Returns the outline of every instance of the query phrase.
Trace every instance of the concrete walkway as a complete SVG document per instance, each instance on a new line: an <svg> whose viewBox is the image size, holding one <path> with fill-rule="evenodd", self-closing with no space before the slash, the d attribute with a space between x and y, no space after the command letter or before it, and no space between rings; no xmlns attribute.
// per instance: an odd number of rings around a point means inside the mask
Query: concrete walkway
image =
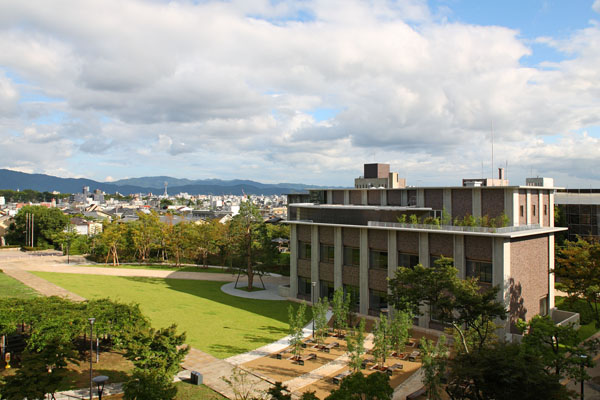
<svg viewBox="0 0 600 400"><path fill-rule="evenodd" d="M238 282L238 290L235 287L235 282L228 283L222 286L221 285L221 290L225 293L233 296L252 299L271 300L280 301L287 300L285 297L279 296L278 291L279 284L277 283L265 282L265 290L261 290L252 292L247 292L239 287L247 287L247 280ZM255 281L254 287L262 288L261 284Z"/></svg>
<svg viewBox="0 0 600 400"><path fill-rule="evenodd" d="M44 296L57 296L75 301L85 301L85 298L34 275L26 271L12 267L2 267L4 273L32 288Z"/></svg>

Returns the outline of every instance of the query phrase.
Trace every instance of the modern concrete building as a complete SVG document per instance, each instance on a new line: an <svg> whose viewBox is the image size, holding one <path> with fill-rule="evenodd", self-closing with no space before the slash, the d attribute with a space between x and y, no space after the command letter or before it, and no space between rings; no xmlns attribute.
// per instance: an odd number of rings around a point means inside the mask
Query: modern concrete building
<svg viewBox="0 0 600 400"><path fill-rule="evenodd" d="M565 229L554 227L554 195L556 188L547 185L550 181L529 181L527 186L509 186L502 177L483 186L429 187L311 190L308 195L288 195L288 222L291 226L291 263L290 296L310 300L312 295L331 297L335 288L342 288L356 299L356 308L362 314L378 315L381 309L387 308L388 278L393 276L398 266L413 266L419 263L429 268L439 256L452 257L461 277L477 276L482 285L501 285L500 295L510 313L504 332L511 331L517 318L529 319L536 314L547 314L554 306L554 277L550 272L554 266L554 233ZM495 228L452 225L450 221L470 216L478 218L493 218L507 221L506 226ZM415 214L419 219L444 216L445 225L400 223L398 219ZM419 327L440 328L428 315L418 319Z"/></svg>
<svg viewBox="0 0 600 400"><path fill-rule="evenodd" d="M385 164L376 163L372 164L364 164L364 175L355 179L355 188L402 188L406 186L406 182L405 179L400 179L397 172L390 172L390 164Z"/></svg>
<svg viewBox="0 0 600 400"><path fill-rule="evenodd" d="M593 189L565 189L557 191L555 202L557 207L559 207L561 212L565 218L565 223L568 228L568 239L572 241L577 240L577 235L586 238L593 238L600 241L600 189Z"/></svg>

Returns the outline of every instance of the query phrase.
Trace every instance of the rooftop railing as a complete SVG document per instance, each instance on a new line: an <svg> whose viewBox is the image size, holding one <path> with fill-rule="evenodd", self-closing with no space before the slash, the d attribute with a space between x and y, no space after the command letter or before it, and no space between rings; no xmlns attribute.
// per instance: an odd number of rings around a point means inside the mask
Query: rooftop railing
<svg viewBox="0 0 600 400"><path fill-rule="evenodd" d="M368 221L368 226L399 228L419 229L436 230L463 232L488 233L510 233L535 229L539 229L540 225L536 224L502 227L497 228L495 227L461 226L447 225L423 224L417 224L393 222Z"/></svg>

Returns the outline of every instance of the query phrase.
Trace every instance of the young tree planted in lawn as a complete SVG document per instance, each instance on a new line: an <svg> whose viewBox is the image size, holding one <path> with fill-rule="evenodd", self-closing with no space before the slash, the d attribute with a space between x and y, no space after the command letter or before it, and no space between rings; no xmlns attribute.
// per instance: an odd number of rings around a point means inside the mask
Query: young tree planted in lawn
<svg viewBox="0 0 600 400"><path fill-rule="evenodd" d="M579 299L584 299L591 311L596 321L596 327L600 327L600 241L587 241L581 238L574 242L566 240L563 248L559 250L556 262L556 267L554 271L560 279L556 284L556 288L567 293L570 301L576 301Z"/></svg>
<svg viewBox="0 0 600 400"><path fill-rule="evenodd" d="M98 240L98 244L104 248L106 252L106 256L105 263L108 264L109 257L112 257L112 262L113 266L119 265L119 251L123 249L126 245L126 240L125 235L127 231L127 226L119 221L112 221L112 222L104 224L102 234L99 235Z"/></svg>
<svg viewBox="0 0 600 400"><path fill-rule="evenodd" d="M435 344L430 340L426 338L421 338L421 343L423 352L422 359L422 366L424 373L423 383L426 389L428 400L442 400L441 394L443 386L442 380L445 375L448 361L448 347L446 344L446 338L443 334Z"/></svg>
<svg viewBox="0 0 600 400"><path fill-rule="evenodd" d="M254 271L253 269L258 257L256 256L260 250L260 246L263 241L260 235L264 233L266 236L266 229L260 229L262 224L264 228L264 223L259 211L258 207L254 205L250 200L241 202L239 213L233 217L230 224L230 228L238 244L238 252L246 259L246 271L248 278L248 290L251 291L253 286Z"/></svg>
<svg viewBox="0 0 600 400"><path fill-rule="evenodd" d="M293 354L296 359L301 355L302 351L303 328L306 322L305 317L306 309L306 305L303 301L298 308L295 310L293 306L289 304L288 310L289 326L290 344L293 350Z"/></svg>
<svg viewBox="0 0 600 400"><path fill-rule="evenodd" d="M159 400L170 400L174 399L177 393L177 389L173 382L173 377L164 373L164 371L158 370L135 368L130 379L123 385L124 394L123 398L126 400L144 400L148 399Z"/></svg>
<svg viewBox="0 0 600 400"><path fill-rule="evenodd" d="M267 395L269 395L271 400L291 400L292 398L291 394L286 386L284 385L280 382L275 382L274 386L270 387L268 391L267 390Z"/></svg>
<svg viewBox="0 0 600 400"><path fill-rule="evenodd" d="M389 330L387 317L383 314L380 314L379 322L377 320L375 328L373 332L374 338L374 342L373 353L376 363L379 368L384 368L387 356L390 349L390 338L388 330Z"/></svg>
<svg viewBox="0 0 600 400"><path fill-rule="evenodd" d="M138 220L129 223L129 226L133 244L135 248L135 252L137 257L142 263L147 261L150 257L151 251L156 248L160 242L161 231L160 227L161 223L158 214L153 211L149 214L138 212Z"/></svg>
<svg viewBox="0 0 600 400"><path fill-rule="evenodd" d="M234 395L233 400L254 400L254 387L255 383L252 381L250 373L238 367L234 367L231 375L229 378L221 377L221 380L225 382L230 388Z"/></svg>
<svg viewBox="0 0 600 400"><path fill-rule="evenodd" d="M354 372L358 372L362 366L363 360L363 356L365 352L364 344L365 336L364 334L365 330L365 320L361 319L357 329L352 331L352 333L346 336L347 346L350 358L349 366Z"/></svg>
<svg viewBox="0 0 600 400"><path fill-rule="evenodd" d="M312 307L312 311L313 317L315 324L315 338L318 344L322 344L324 340L327 335L328 328L327 321L327 312L329 308L329 301L325 298L320 298Z"/></svg>
<svg viewBox="0 0 600 400"><path fill-rule="evenodd" d="M333 326L337 333L337 337L342 337L342 330L346 328L350 306L350 296L344 296L344 292L342 288L337 288L334 292L332 303L333 322Z"/></svg>
<svg viewBox="0 0 600 400"><path fill-rule="evenodd" d="M389 326L390 346L397 355L401 353L406 343L410 336L410 330L413 324L413 315L408 311L394 310L389 320Z"/></svg>

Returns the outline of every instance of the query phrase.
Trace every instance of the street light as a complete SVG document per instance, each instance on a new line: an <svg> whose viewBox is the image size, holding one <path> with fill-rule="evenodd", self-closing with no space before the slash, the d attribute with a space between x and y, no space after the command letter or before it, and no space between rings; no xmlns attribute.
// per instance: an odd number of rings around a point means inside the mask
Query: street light
<svg viewBox="0 0 600 400"><path fill-rule="evenodd" d="M93 325L95 321L95 318L89 318L88 320L90 324L90 389L89 396L90 400L94 399L93 398L93 380L92 376L93 372L93 364L92 366L93 358Z"/></svg>
<svg viewBox="0 0 600 400"><path fill-rule="evenodd" d="M314 298L314 294L316 285L316 282L311 282L312 284L311 298L312 302L313 312L312 331L313 340L314 340L315 332L315 327L314 308L315 302Z"/></svg>
<svg viewBox="0 0 600 400"><path fill-rule="evenodd" d="M102 400L102 395L106 381L109 379L107 376L101 375L93 378L92 381L97 384L98 388L98 392L99 400Z"/></svg>
<svg viewBox="0 0 600 400"><path fill-rule="evenodd" d="M583 355L583 354L579 356L581 359L581 400L584 400L584 364L585 364L587 359L587 355Z"/></svg>

